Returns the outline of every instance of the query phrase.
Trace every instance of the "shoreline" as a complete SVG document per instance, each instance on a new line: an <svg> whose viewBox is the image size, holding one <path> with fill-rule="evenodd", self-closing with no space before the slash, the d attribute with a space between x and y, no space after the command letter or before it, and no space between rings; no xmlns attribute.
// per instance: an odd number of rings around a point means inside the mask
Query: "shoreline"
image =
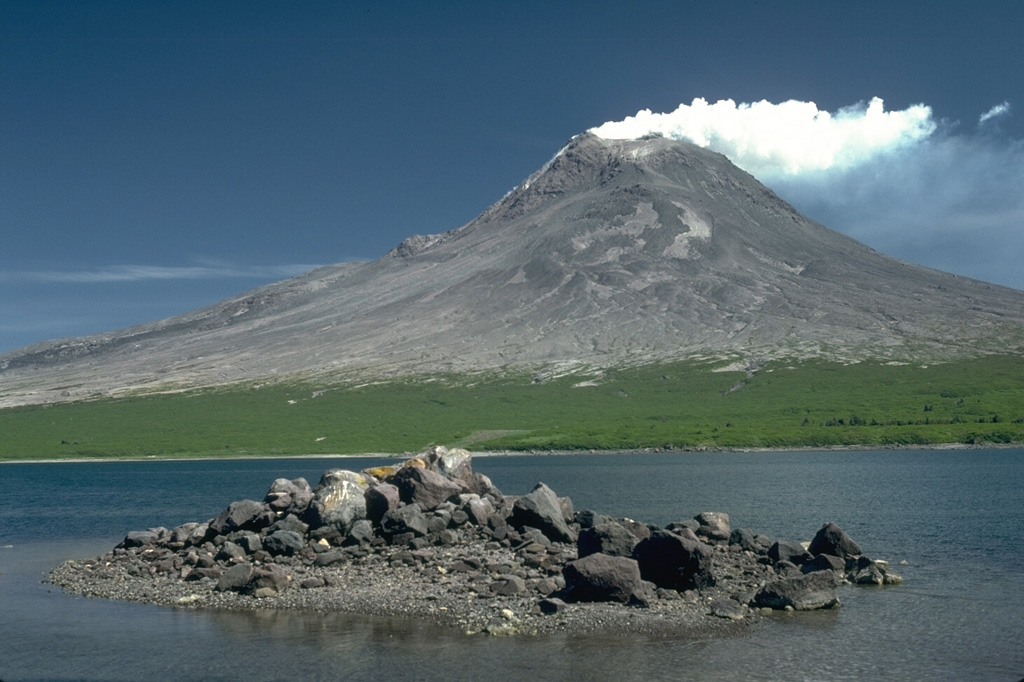
<svg viewBox="0 0 1024 682"><path fill-rule="evenodd" d="M675 448L671 449L649 448L634 448L618 450L589 450L471 451L474 458L501 457L528 457L594 455L600 456L654 454L702 454L777 453L848 452L869 451L967 450L1024 449L1024 443L939 443L935 444L838 445L830 446L758 447ZM125 462L266 460L274 459L404 459L411 457L412 452L392 453L371 452L367 453L331 454L267 454L176 456L159 456L135 457L126 456L23 459L0 459L1 464L121 463Z"/></svg>

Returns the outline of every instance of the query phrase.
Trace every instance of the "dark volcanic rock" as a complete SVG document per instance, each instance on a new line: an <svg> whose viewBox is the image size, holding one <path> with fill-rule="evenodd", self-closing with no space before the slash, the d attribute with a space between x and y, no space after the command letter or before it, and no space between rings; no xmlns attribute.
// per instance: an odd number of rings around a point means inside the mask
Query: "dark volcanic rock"
<svg viewBox="0 0 1024 682"><path fill-rule="evenodd" d="M812 554L824 554L839 557L844 559L853 556L858 556L862 554L860 547L836 524L828 522L816 533L807 550Z"/></svg>
<svg viewBox="0 0 1024 682"><path fill-rule="evenodd" d="M232 503L220 513L216 519L210 523L210 529L218 534L225 535L238 530L257 530L270 524L266 514L267 508L263 503L252 500L240 500Z"/></svg>
<svg viewBox="0 0 1024 682"><path fill-rule="evenodd" d="M404 466L392 477L391 482L398 488L402 502L415 503L424 511L433 510L443 503L455 498L463 492L463 488L451 480L433 471L415 466Z"/></svg>
<svg viewBox="0 0 1024 682"><path fill-rule="evenodd" d="M810 560L814 557L798 543L786 541L777 541L768 549L768 557L774 562L788 561L793 564L800 565Z"/></svg>
<svg viewBox="0 0 1024 682"><path fill-rule="evenodd" d="M654 530L650 537L640 542L633 551L643 577L660 587L681 590L712 586L716 582L712 572L713 560L713 552L708 546L698 541L685 538L665 530Z"/></svg>
<svg viewBox="0 0 1024 682"><path fill-rule="evenodd" d="M622 603L647 603L639 566L636 560L623 557L615 557L604 554L592 554L564 565L563 574L566 582L565 597L573 601L614 601Z"/></svg>
<svg viewBox="0 0 1024 682"><path fill-rule="evenodd" d="M549 487L542 483L538 483L532 491L516 500L513 506L510 522L513 526L520 529L526 526L537 528L552 540L571 542L576 541L576 534L568 525L565 520L561 504L557 496Z"/></svg>
<svg viewBox="0 0 1024 682"><path fill-rule="evenodd" d="M755 605L775 609L790 607L796 610L810 610L835 607L840 604L837 593L838 579L832 571L818 571L803 575L780 578L768 584L756 594L753 601Z"/></svg>
<svg viewBox="0 0 1024 682"><path fill-rule="evenodd" d="M388 512L381 519L381 531L387 535L392 536L409 533L418 536L425 536L428 532L428 522L421 509L416 503L404 505Z"/></svg>
<svg viewBox="0 0 1024 682"><path fill-rule="evenodd" d="M365 493L366 516L374 525L378 525L385 513L397 508L402 504L398 488L392 484L382 483L369 486Z"/></svg>
<svg viewBox="0 0 1024 682"><path fill-rule="evenodd" d="M729 516L727 513L717 512L703 512L695 518L700 525L695 531L697 536L719 541L725 541L729 540L731 530Z"/></svg>
<svg viewBox="0 0 1024 682"><path fill-rule="evenodd" d="M634 548L640 540L618 523L613 521L603 523L580 531L577 542L578 556L582 558L592 554L601 553L611 556L627 557L632 558Z"/></svg>
<svg viewBox="0 0 1024 682"><path fill-rule="evenodd" d="M289 556L299 553L305 546L305 542L302 535L292 530L278 530L268 535L263 541L263 548L272 555L278 556L280 555Z"/></svg>

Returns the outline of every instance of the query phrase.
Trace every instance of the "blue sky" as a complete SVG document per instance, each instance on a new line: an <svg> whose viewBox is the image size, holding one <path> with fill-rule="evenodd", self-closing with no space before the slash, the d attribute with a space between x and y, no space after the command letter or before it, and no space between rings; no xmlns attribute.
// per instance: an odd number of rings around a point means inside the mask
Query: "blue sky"
<svg viewBox="0 0 1024 682"><path fill-rule="evenodd" d="M821 112L863 112L874 97L891 113L927 106L927 134L852 165L789 175L761 166L753 173L811 217L902 259L1024 290L1024 40L1024 3L822 2L137 2L0 1L0 351L51 338L107 331L190 310L321 264L378 257L409 235L442 232L468 222L551 157L573 134L647 110L669 113L697 98L748 103L813 102Z"/></svg>

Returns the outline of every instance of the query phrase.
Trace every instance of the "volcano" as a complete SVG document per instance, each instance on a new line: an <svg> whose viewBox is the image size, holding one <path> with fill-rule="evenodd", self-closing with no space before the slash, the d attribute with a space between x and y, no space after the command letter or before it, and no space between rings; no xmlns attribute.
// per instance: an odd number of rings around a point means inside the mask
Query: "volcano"
<svg viewBox="0 0 1024 682"><path fill-rule="evenodd" d="M743 364L778 358L933 360L998 352L1020 353L1024 344L1024 293L895 260L810 220L721 155L686 142L653 137L636 140L607 140L588 133L575 137L538 171L468 224L443 234L410 237L376 261L328 266L183 315L106 334L42 343L0 355L0 406L77 399L134 390L171 390L281 377L376 379L399 375L477 371L515 366L596 368L682 359L735 360Z"/></svg>

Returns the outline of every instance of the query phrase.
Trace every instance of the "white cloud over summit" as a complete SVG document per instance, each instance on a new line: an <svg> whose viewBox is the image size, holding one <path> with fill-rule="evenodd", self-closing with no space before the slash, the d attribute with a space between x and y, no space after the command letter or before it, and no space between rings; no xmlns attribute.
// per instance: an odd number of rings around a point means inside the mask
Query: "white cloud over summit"
<svg viewBox="0 0 1024 682"><path fill-rule="evenodd" d="M901 259L1024 290L1024 157L1024 142L1001 136L993 119L1010 114L1010 102L999 103L978 116L976 127L934 118L931 107L921 104L895 111L885 111L882 100L876 98L829 113L808 102L737 104L728 99L711 104L700 98L665 115L644 110L621 121L606 123L589 131L607 139L634 139L649 134L687 140L722 153L810 217L866 243L880 251Z"/></svg>
<svg viewBox="0 0 1024 682"><path fill-rule="evenodd" d="M866 162L879 155L906 147L926 138L937 129L929 106L915 105L900 111L885 111L883 101L879 98L840 109L833 114L818 108L815 103L792 100L776 104L765 101L737 104L732 100L721 100L711 105L704 98L696 98L690 105L682 104L673 112L660 114L644 110L619 122L608 122L589 131L605 139L635 139L651 134L687 141L722 152L739 166L762 179L825 170L851 168Z"/></svg>

